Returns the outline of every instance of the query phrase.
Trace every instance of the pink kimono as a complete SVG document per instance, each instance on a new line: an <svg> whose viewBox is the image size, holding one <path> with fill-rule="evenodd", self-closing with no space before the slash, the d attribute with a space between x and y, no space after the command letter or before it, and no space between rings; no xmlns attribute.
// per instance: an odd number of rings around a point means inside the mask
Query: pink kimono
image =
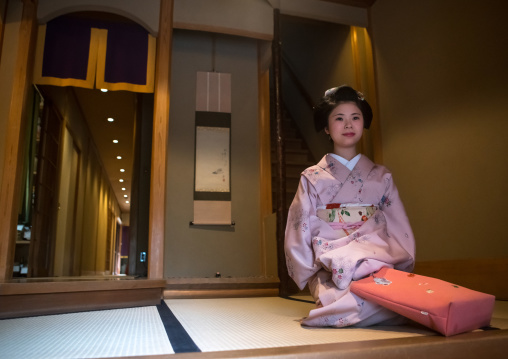
<svg viewBox="0 0 508 359"><path fill-rule="evenodd" d="M410 225L390 172L385 167L375 164L365 156L361 156L357 164L351 171L330 155L326 155L318 164L303 171L297 193L289 210L285 241L286 260L289 274L301 290L308 284L317 306L302 320L302 325L343 327L352 325L367 326L399 318L396 314L378 305L362 299L349 291L350 282L366 276L384 266L406 271L413 270L415 248L414 239Z"/></svg>

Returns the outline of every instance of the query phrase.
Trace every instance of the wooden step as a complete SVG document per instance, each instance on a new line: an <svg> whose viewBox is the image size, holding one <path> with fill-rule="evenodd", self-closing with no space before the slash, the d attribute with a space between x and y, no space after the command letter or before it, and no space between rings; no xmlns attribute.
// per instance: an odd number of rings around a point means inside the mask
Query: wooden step
<svg viewBox="0 0 508 359"><path fill-rule="evenodd" d="M290 150L286 149L285 154L286 162L295 163L305 163L309 162L309 159L310 155L308 151L303 149L292 149ZM276 162L276 156L275 152L272 152L271 157L272 162Z"/></svg>

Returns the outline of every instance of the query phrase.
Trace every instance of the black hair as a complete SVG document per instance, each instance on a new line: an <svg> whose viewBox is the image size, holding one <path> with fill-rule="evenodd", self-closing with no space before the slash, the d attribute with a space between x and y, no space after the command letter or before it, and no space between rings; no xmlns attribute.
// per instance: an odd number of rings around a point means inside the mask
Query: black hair
<svg viewBox="0 0 508 359"><path fill-rule="evenodd" d="M364 128L369 129L373 116L372 108L365 99L362 93L355 90L349 86L344 85L327 90L322 98L320 103L313 108L315 129L319 132L328 126L328 118L333 109L341 103L346 102L352 102L356 104L362 113L364 121Z"/></svg>

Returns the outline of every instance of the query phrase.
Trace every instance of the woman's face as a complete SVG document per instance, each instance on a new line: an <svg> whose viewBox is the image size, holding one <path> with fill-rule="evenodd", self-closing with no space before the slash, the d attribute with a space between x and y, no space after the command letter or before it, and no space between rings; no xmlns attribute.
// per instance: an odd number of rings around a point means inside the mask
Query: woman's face
<svg viewBox="0 0 508 359"><path fill-rule="evenodd" d="M354 102L343 102L336 106L331 112L328 118L328 125L325 131L331 138L333 140L335 153L342 155L336 151L350 150L355 148L356 143L360 140L363 133L364 120L362 112Z"/></svg>

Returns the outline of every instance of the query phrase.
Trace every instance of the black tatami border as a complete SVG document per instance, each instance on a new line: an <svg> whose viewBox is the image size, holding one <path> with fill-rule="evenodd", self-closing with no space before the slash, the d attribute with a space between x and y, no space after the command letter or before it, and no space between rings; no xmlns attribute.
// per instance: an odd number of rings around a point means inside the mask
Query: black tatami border
<svg viewBox="0 0 508 359"><path fill-rule="evenodd" d="M172 346L175 353L201 352L200 348L198 347L175 316L167 305L163 299L160 304L156 306L162 321L169 340Z"/></svg>

